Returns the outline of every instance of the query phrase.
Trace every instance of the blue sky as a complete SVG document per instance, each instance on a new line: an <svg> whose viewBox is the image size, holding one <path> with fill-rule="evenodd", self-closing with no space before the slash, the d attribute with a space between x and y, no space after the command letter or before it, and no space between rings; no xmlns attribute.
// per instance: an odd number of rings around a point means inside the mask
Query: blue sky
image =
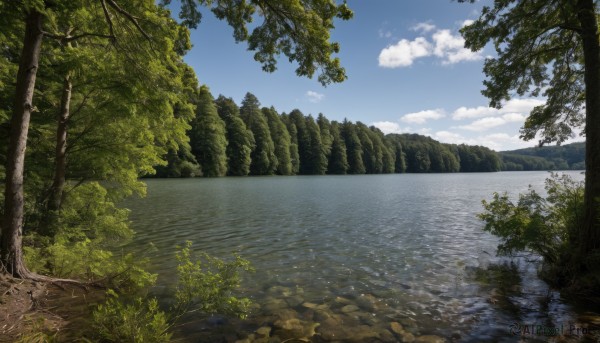
<svg viewBox="0 0 600 343"><path fill-rule="evenodd" d="M236 44L232 37L232 29L224 22L218 21L209 11L204 11L202 23L192 33L193 48L184 59L194 68L200 82L209 86L214 96L222 94L240 103L246 92L252 92L264 106L273 106L280 112L288 112L297 108L305 114L317 115L322 113L331 120L349 120L377 126L385 132L412 133L424 134L442 142L484 145L495 150L505 150L534 146L536 142L523 142L518 137L520 127L531 108L542 103L543 99L517 98L507 103L502 110L488 108L488 100L480 94L484 77L482 70L484 57L494 53L490 46L476 54L463 48L463 41L457 30L469 20L475 19L486 0L473 4L464 4L449 0L349 0L348 4L355 14L351 21L337 21L331 38L342 46L339 56L348 76L345 82L324 87L315 79L296 77L295 66L284 58L280 59L277 71L271 74L263 72L260 65L253 60L253 53L248 51L245 43Z"/></svg>

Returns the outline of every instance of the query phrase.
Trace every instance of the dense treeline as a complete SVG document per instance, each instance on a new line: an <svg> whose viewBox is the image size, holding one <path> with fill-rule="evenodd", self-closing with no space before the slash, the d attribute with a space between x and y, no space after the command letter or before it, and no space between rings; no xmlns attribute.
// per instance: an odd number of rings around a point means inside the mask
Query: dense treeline
<svg viewBox="0 0 600 343"><path fill-rule="evenodd" d="M500 152L503 162L502 170L512 171L517 170L578 170L585 169L585 143L574 143L561 146L547 146Z"/></svg>
<svg viewBox="0 0 600 343"><path fill-rule="evenodd" d="M378 128L361 123L330 121L322 113L315 118L296 109L289 113L278 113L275 108L262 107L258 99L252 93L247 93L239 108L233 99L220 95L215 101L206 86L202 86L193 97L197 110L188 133L191 149L183 143L177 151L170 151L166 156L169 165L157 167L156 177L275 175L298 175L410 173L436 173L552 170L581 169L585 167L585 148L582 142L561 146L530 148L498 153L485 147L441 143L429 137L416 134L384 134Z"/></svg>
<svg viewBox="0 0 600 343"><path fill-rule="evenodd" d="M322 113L315 118L311 115L306 115L296 109L288 113L278 113L274 107L262 107L258 99L248 92L239 107L233 100L222 95L214 100L207 87L202 87L195 97L197 109L188 133L191 149L183 144L179 151L170 151L166 157L168 166L157 168L157 176L161 177L275 175L371 174L396 173L492 172L501 170L502 162L497 153L485 147L443 144L428 137L415 134L385 134L377 128L360 122L353 123L347 120L340 122L328 120Z"/></svg>

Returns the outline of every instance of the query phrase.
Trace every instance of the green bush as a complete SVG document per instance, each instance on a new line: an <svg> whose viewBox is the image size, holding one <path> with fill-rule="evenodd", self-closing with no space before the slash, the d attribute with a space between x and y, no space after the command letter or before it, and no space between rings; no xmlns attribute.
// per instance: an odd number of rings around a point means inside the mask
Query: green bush
<svg viewBox="0 0 600 343"><path fill-rule="evenodd" d="M99 305L93 314L94 328L97 334L103 341L114 342L122 342L141 343L148 342L152 343L169 342L171 337L169 332L170 327L167 314L159 309L158 302L155 298L145 300L141 298L137 298L134 302L128 304L120 300L118 295L113 291L108 292L109 299L103 304Z"/></svg>
<svg viewBox="0 0 600 343"><path fill-rule="evenodd" d="M98 337L101 341L118 342L168 342L171 336L171 329L183 315L193 312L205 315L217 313L233 315L243 318L247 315L250 305L250 300L246 298L238 298L233 294L239 287L241 279L239 273L243 270L251 270L249 262L237 256L232 262L226 262L203 253L200 258L194 260L190 250L192 242L188 242L176 255L178 262L178 281L174 291L176 302L167 312L160 310L158 300L152 297L138 298L131 302L121 300L113 290L108 292L109 299L95 310L93 316L94 324Z"/></svg>
<svg viewBox="0 0 600 343"><path fill-rule="evenodd" d="M64 202L56 223L55 234L52 238L32 233L24 239L24 249L26 262L30 269L37 272L58 277L82 279L91 282L101 281L108 287L123 287L140 288L155 281L156 275L145 272L143 268L147 260L130 254L115 254L115 248L130 240L134 233L129 226L128 217L129 211L116 206L107 188L96 182L89 182L72 189Z"/></svg>
<svg viewBox="0 0 600 343"><path fill-rule="evenodd" d="M544 198L530 188L526 194L520 194L516 203L511 200L507 193L501 194L495 193L491 202L483 201L484 213L479 214L479 218L485 221L485 230L501 238L501 242L498 247L498 254L512 256L525 252L542 256L547 271L551 271L555 280L562 279L573 273L570 269L575 248L578 228L583 219L583 207L584 183L574 181L569 176L552 173L551 177L547 179L545 187L548 195Z"/></svg>

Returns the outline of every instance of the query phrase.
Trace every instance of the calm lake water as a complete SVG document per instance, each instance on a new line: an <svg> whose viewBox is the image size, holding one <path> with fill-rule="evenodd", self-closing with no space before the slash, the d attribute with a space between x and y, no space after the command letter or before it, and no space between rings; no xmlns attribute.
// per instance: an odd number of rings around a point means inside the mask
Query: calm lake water
<svg viewBox="0 0 600 343"><path fill-rule="evenodd" d="M251 262L257 272L244 275L243 290L258 306L247 321L218 318L187 325L181 333L196 342L209 333L221 332L224 341L244 338L257 339L270 328L269 336L280 339L312 337L312 341L399 341L425 335L436 335L448 341L497 341L516 342L523 338L547 341L547 337L524 332L524 325L541 325L549 330L562 327L567 338L578 340L581 336L568 335L569 324L588 329L590 314L564 301L536 277L535 268L521 260L500 259L494 255L498 239L482 231L483 224L475 216L482 211L481 199L490 199L494 191L507 191L516 196L530 186L542 192L547 172L503 172L503 173L269 177L148 180L147 198L130 200L124 205L132 210L131 219L137 234L132 247L143 252L151 241L158 249L150 254L153 271L160 273L156 294L160 295L173 281L175 273L174 251L187 240L194 241L193 249L226 259L235 251ZM566 172L576 179L583 179L581 172ZM512 335L519 330L526 335ZM262 326L262 333L253 333Z"/></svg>

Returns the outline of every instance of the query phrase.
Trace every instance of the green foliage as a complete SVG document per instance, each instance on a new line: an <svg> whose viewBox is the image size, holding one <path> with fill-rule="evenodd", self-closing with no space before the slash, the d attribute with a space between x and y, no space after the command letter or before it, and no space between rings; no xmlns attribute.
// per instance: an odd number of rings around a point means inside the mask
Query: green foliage
<svg viewBox="0 0 600 343"><path fill-rule="evenodd" d="M562 170L573 169L571 170L585 169L585 143L573 143L559 146L546 146L499 152L503 162L503 170Z"/></svg>
<svg viewBox="0 0 600 343"><path fill-rule="evenodd" d="M268 122L265 116L260 109L260 104L257 98L252 93L247 93L244 99L240 110L241 116L244 121L253 134L255 142L255 147L251 154L251 159L250 172L254 175L273 175L277 167L277 158L275 154L275 147L271 135Z"/></svg>
<svg viewBox="0 0 600 343"><path fill-rule="evenodd" d="M365 166L363 162L363 149L355 127L351 122L345 119L341 126L341 135L345 142L347 150L348 170L348 174L364 174L366 171Z"/></svg>
<svg viewBox="0 0 600 343"><path fill-rule="evenodd" d="M207 314L218 313L234 315L244 318L249 310L250 300L246 298L237 298L232 294L239 286L241 281L239 271L251 271L250 262L237 255L232 262L226 262L203 253L199 258L193 259L191 249L192 244L189 240L184 247L178 252L176 256L179 263L177 269L179 278L175 293L176 303L174 313L183 313L193 310Z"/></svg>
<svg viewBox="0 0 600 343"><path fill-rule="evenodd" d="M300 155L301 159L300 172L302 174L319 175L325 174L327 167L327 160L321 140L321 135L319 127L312 116L310 115L304 118L306 123L304 127L306 131L302 133L299 132L299 136L303 138L300 142Z"/></svg>
<svg viewBox="0 0 600 343"><path fill-rule="evenodd" d="M520 194L517 203L511 201L509 195L495 193L492 202L483 201L485 212L479 215L479 218L486 222L484 230L502 238L498 248L498 252L503 255L513 255L520 252L533 252L543 257L546 262L551 264L564 263L565 254L568 254L575 242L577 230L583 219L583 183L574 181L567 175L552 174L550 178L546 180L546 190L548 195L545 199L531 189L526 194Z"/></svg>
<svg viewBox="0 0 600 343"><path fill-rule="evenodd" d="M104 304L100 304L93 313L94 327L96 334L100 337L102 341L113 342L132 342L139 343L150 342L157 343L170 341L171 335L168 331L171 327L168 320L168 315L159 309L158 301L154 298L147 300L140 298L135 299L133 303L127 303L120 300L118 295L113 291L108 291L108 299Z"/></svg>
<svg viewBox="0 0 600 343"><path fill-rule="evenodd" d="M89 182L72 189L65 201L58 218L56 235L51 238L31 233L25 240L25 257L31 270L61 277L78 278L93 282L101 281L109 286L123 288L140 288L154 281L156 275L146 272L143 268L147 261L131 254L115 254L115 246L126 243L134 234L128 225L128 210L116 207L107 190L97 182Z"/></svg>
<svg viewBox="0 0 600 343"><path fill-rule="evenodd" d="M522 170L528 171L535 170L554 170L559 169L555 163L546 159L539 157L535 156L517 155L518 154L501 153L500 155L502 159L502 170L514 171L515 170L519 171Z"/></svg>
<svg viewBox="0 0 600 343"><path fill-rule="evenodd" d="M156 177L173 177L177 178L182 177L182 178L202 176L202 171L200 166L197 162L195 157L192 153L190 147L186 145L182 145L178 151L170 149L166 156L167 166L155 166L156 173Z"/></svg>
<svg viewBox="0 0 600 343"><path fill-rule="evenodd" d="M501 108L503 101L511 98L513 94L520 95L543 96L546 100L545 104L534 108L521 131L521 137L527 140L534 139L539 132L541 136L540 143L561 142L573 136L573 127L581 127L584 123L585 86L582 41L580 37L581 28L575 1L548 0L522 1L511 0L507 1L494 1L493 6L484 6L480 18L471 25L465 26L461 31L466 40L465 46L474 50L480 50L489 42L493 43L497 53L497 57L486 59L484 66L484 72L488 78L484 81L485 89L482 93L489 98L491 107Z"/></svg>
<svg viewBox="0 0 600 343"><path fill-rule="evenodd" d="M204 176L213 177L224 176L227 171L227 157L226 152L227 142L226 137L225 124L218 114L216 105L212 96L207 87L203 86L199 92L196 118L192 121L191 128L189 132L192 151L200 165Z"/></svg>
<svg viewBox="0 0 600 343"><path fill-rule="evenodd" d="M463 144L456 146L456 147L460 161L460 172L493 172L501 170L501 160L497 153L485 147L479 146L470 146Z"/></svg>
<svg viewBox="0 0 600 343"><path fill-rule="evenodd" d="M298 174L300 170L300 159L298 143L298 131L295 123L291 121L288 115L283 116L283 117L289 133L291 142L290 145L290 158L292 167L291 171L292 175Z"/></svg>
<svg viewBox="0 0 600 343"><path fill-rule="evenodd" d="M44 318L39 318L33 319L29 318L25 320L31 322L31 329L27 332L21 334L18 339L15 343L49 343L60 342L58 332L51 333L47 332L48 330L46 327Z"/></svg>
<svg viewBox="0 0 600 343"><path fill-rule="evenodd" d="M344 141L341 136L340 129L340 124L335 121L331 123L331 129L330 131L332 138L331 150L328 163L328 174L346 174L349 167L347 157L347 152L346 145Z"/></svg>
<svg viewBox="0 0 600 343"><path fill-rule="evenodd" d="M178 281L174 291L175 303L167 312L161 310L157 299L152 297L138 297L131 301L123 300L112 290L107 291L108 300L97 307L93 314L93 324L96 334L101 341L118 342L166 342L170 341L172 329L182 316L192 312L204 315L218 313L232 315L243 318L248 314L250 303L249 299L236 297L233 293L240 287L240 271L246 271L251 270L250 263L237 255L233 261L227 262L202 253L199 259L194 259L191 249L192 243L188 241L176 254L178 265Z"/></svg>
<svg viewBox="0 0 600 343"><path fill-rule="evenodd" d="M254 59L260 63L264 71L271 72L276 70L277 56L283 54L291 61L298 61L296 75L311 77L319 69L318 80L324 85L334 82L342 82L347 78L338 58L332 58L333 54L338 53L340 48L338 43L330 41L330 32L334 27L334 19L350 20L354 15L345 2L339 5L333 0L296 0L274 1L255 0L242 2L230 0L211 1L205 0L182 0L179 15L185 25L196 28L202 17L197 4L209 7L218 19L226 21L233 29L233 35L236 42L248 41L248 49L255 52ZM262 17L262 23L255 25L252 21ZM170 4L171 0L161 0L162 5ZM248 28L249 25L254 26L251 33Z"/></svg>
<svg viewBox="0 0 600 343"><path fill-rule="evenodd" d="M276 173L279 175L292 175L292 164L290 152L291 137L287 129L280 116L272 106L271 108L263 108L262 112L267 120L274 145L274 151L277 162Z"/></svg>
<svg viewBox="0 0 600 343"><path fill-rule="evenodd" d="M227 175L236 176L244 176L250 174L251 154L255 147L255 142L253 132L247 128L245 123L240 117L239 108L231 98L226 98L221 94L215 102L219 115L226 124L226 134L228 143L226 153L228 162L227 169Z"/></svg>

